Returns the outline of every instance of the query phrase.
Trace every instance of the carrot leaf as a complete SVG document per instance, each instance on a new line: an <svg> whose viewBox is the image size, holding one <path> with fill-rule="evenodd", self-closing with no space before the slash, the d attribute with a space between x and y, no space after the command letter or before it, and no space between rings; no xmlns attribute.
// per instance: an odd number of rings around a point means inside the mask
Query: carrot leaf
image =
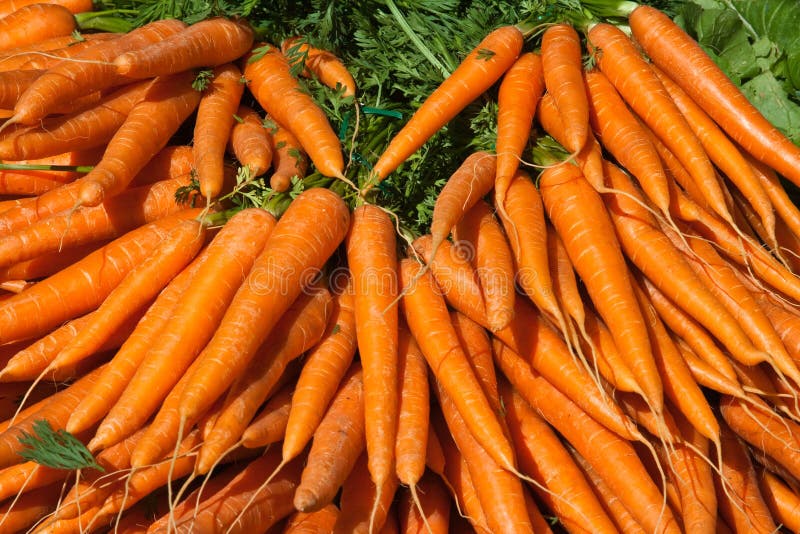
<svg viewBox="0 0 800 534"><path fill-rule="evenodd" d="M33 461L41 465L52 468L69 470L87 468L93 468L103 472L104 470L95 460L90 451L75 436L63 429L54 430L47 420L38 420L33 423L33 434L24 431L18 441L26 447L17 454L29 461Z"/></svg>
<svg viewBox="0 0 800 534"><path fill-rule="evenodd" d="M195 78L192 83L192 88L197 91L201 92L206 90L210 84L213 78L213 71L210 69L203 69L198 72Z"/></svg>

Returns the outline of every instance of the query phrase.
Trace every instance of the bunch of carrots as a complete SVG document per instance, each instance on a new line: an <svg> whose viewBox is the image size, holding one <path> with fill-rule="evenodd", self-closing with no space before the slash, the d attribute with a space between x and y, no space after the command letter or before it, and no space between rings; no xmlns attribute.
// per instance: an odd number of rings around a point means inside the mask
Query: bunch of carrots
<svg viewBox="0 0 800 534"><path fill-rule="evenodd" d="M630 35L606 22L547 24L535 52L525 50L530 28L507 25L490 32L393 137L366 176L354 176L330 120L295 76L313 76L348 99L357 97L357 84L338 57L296 38L276 45L259 41L247 21L216 16L191 25L164 19L126 33L50 34L0 45L0 160L0 289L0 532L594 532L800 532L800 215L779 177L800 185L800 149L772 128L688 35L656 8L627 4ZM497 86L496 151L476 151L464 160L437 196L429 236L398 236L396 216L373 201L375 189L451 119ZM258 181L289 202L242 208L236 194ZM20 13L52 4L33 4L0 18L0 37L11 34ZM191 146L169 144L186 124L192 131ZM327 178L323 187L299 186L310 171Z"/></svg>

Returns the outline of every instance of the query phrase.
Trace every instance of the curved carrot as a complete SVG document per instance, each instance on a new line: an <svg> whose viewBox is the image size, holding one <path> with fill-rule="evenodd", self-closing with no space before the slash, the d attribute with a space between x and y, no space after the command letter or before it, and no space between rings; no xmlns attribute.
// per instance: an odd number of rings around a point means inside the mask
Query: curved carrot
<svg viewBox="0 0 800 534"><path fill-rule="evenodd" d="M398 344L397 263L395 230L393 221L386 212L374 205L364 204L354 210L347 239L347 258L353 281L356 334L363 372L368 466L371 475L379 491L394 472L394 451L397 434L399 397L398 386Z"/></svg>
<svg viewBox="0 0 800 534"><path fill-rule="evenodd" d="M180 410L183 419L190 419L203 414L245 368L280 317L309 282L309 276L317 273L343 240L349 226L349 212L342 198L328 189L313 188L305 191L294 199L270 235L268 242L245 281L235 295L214 335L198 357L198 365L182 395Z"/></svg>
<svg viewBox="0 0 800 534"><path fill-rule="evenodd" d="M301 36L285 39L281 44L282 53L288 57L291 64L302 63L303 67L301 74L308 77L313 73L323 84L332 89L337 90L341 88L343 97L351 97L355 95L356 89L356 82L342 61L329 51L314 47L303 41Z"/></svg>
<svg viewBox="0 0 800 534"><path fill-rule="evenodd" d="M324 176L343 178L344 160L340 141L330 124L326 115L310 96L300 89L298 82L291 74L289 63L277 47L267 44L263 56L251 55L248 59L244 71L248 87L259 103L277 122L286 127L295 135L316 167Z"/></svg>
<svg viewBox="0 0 800 534"><path fill-rule="evenodd" d="M270 136L265 127L262 118L257 112L245 105L241 105L236 112L237 121L233 125L230 134L230 140L229 145L232 152L242 166L250 167L250 177L257 177L263 175L271 165L273 157L273 151Z"/></svg>
<svg viewBox="0 0 800 534"><path fill-rule="evenodd" d="M242 210L229 220L199 257L199 265L182 297L172 310L170 319L161 328L162 334L151 342L136 371L114 406L101 424L90 444L91 448L107 446L120 440L140 427L155 410L214 333L232 299L267 240L275 219L263 209Z"/></svg>
<svg viewBox="0 0 800 534"><path fill-rule="evenodd" d="M528 52L521 55L508 70L504 76L499 89L498 98L496 152L497 156L497 171L495 181L495 197L498 210L502 213L509 184L516 173L524 150L530 136L532 123L539 100L544 90L543 63L542 58L537 54Z"/></svg>
<svg viewBox="0 0 800 534"><path fill-rule="evenodd" d="M253 44L254 32L244 19L234 20L218 17L203 20L163 39L143 47L120 54L112 60L118 74L131 78L148 78L173 74L199 67L214 67L234 61L246 53Z"/></svg>
<svg viewBox="0 0 800 534"><path fill-rule="evenodd" d="M582 55L580 37L572 25L563 23L549 26L542 35L541 51L545 86L553 98L565 128L565 147L572 153L578 153L587 142L589 131L589 115L588 102L582 79Z"/></svg>
<svg viewBox="0 0 800 534"><path fill-rule="evenodd" d="M33 43L53 37L70 35L78 26L72 13L65 7L55 4L31 4L22 7L0 19L0 50L4 50Z"/></svg>
<svg viewBox="0 0 800 534"><path fill-rule="evenodd" d="M194 129L193 144L193 153L194 163L201 194L208 199L215 198L219 195L223 185L224 152L234 124L234 114L237 110L244 90L240 70L230 62L214 69L210 84L204 91L198 106Z"/></svg>
<svg viewBox="0 0 800 534"><path fill-rule="evenodd" d="M384 179L421 146L435 133L498 80L517 58L523 46L523 35L516 26L503 26L489 33L469 54L449 77L445 79L423 103L406 124L395 136L374 167L372 173L376 182Z"/></svg>

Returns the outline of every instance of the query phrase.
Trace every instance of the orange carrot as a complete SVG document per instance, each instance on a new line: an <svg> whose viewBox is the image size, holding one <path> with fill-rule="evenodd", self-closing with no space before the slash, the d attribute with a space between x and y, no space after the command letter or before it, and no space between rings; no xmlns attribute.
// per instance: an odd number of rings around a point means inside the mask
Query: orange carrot
<svg viewBox="0 0 800 534"><path fill-rule="evenodd" d="M20 8L0 19L0 50L4 50L33 43L53 37L70 35L77 27L76 21L72 13L65 7L55 4L31 4Z"/></svg>
<svg viewBox="0 0 800 534"><path fill-rule="evenodd" d="M275 227L262 253L257 258L249 275L235 295L214 335L198 357L199 364L183 393L180 408L182 418L191 419L203 413L225 390L245 368L284 312L309 282L309 273L314 274L321 268L344 238L349 226L349 212L341 197L327 189L313 188L305 191L294 199ZM326 222L320 226L320 216Z"/></svg>
<svg viewBox="0 0 800 534"><path fill-rule="evenodd" d="M242 166L250 167L250 177L257 177L262 175L270 168L273 157L273 151L270 136L265 127L262 118L257 112L245 105L240 105L236 113L237 119L234 123L230 135L229 147Z"/></svg>
<svg viewBox="0 0 800 534"><path fill-rule="evenodd" d="M152 341L126 388L97 431L90 447L107 446L130 434L147 420L214 333L232 299L264 245L274 224L274 218L266 211L254 208L240 212L230 219L199 257L200 264L184 294L170 313L171 317L160 329L165 333Z"/></svg>
<svg viewBox="0 0 800 534"><path fill-rule="evenodd" d="M350 369L316 431L303 471L301 480L294 497L294 506L299 510L306 512L318 510L330 503L351 471L366 445L365 439L363 397L363 379L360 367L356 362Z"/></svg>
<svg viewBox="0 0 800 534"><path fill-rule="evenodd" d="M515 287L514 280L514 268L511 250L501 227L492 215L492 211L486 202L480 201L466 212L453 231L455 243L467 245L472 253L472 262L476 269L484 298L488 325L494 333L508 326L514 316Z"/></svg>
<svg viewBox="0 0 800 534"><path fill-rule="evenodd" d="M305 175L308 165L308 159L301 144L291 131L277 123L272 119L268 117L265 121L271 139L273 154L273 172L270 178L270 187L276 191L283 192L289 189L292 178L302 179Z"/></svg>
<svg viewBox="0 0 800 534"><path fill-rule="evenodd" d="M513 451L503 432L502 428L470 366L452 326L444 300L435 288L432 276L413 260L400 261L400 276L405 317L409 327L434 374L451 397L475 438L503 469L514 471Z"/></svg>
<svg viewBox="0 0 800 534"><path fill-rule="evenodd" d="M22 495L19 499L6 501L0 504L0 531L4 534L10 534L27 531L43 518L53 511L62 489L61 484L53 484Z"/></svg>
<svg viewBox="0 0 800 534"><path fill-rule="evenodd" d="M208 199L216 198L222 189L223 179L224 153L234 122L234 114L237 110L244 90L244 86L241 79L242 75L239 69L231 63L227 63L214 69L209 86L204 90L198 106L194 130L193 157L201 194Z"/></svg>
<svg viewBox="0 0 800 534"><path fill-rule="evenodd" d="M498 80L517 58L523 46L523 35L516 26L503 26L491 32L475 47L450 76L446 78L422 104L407 123L395 136L374 167L372 172L375 182L383 180L420 147L437 131Z"/></svg>
<svg viewBox="0 0 800 534"><path fill-rule="evenodd" d="M777 522L781 524L786 528L792 531L796 531L800 530L800 499L795 491L791 489L775 475L767 470L763 470L759 476L759 486L761 490L762 496Z"/></svg>
<svg viewBox="0 0 800 534"><path fill-rule="evenodd" d="M491 344L485 328L458 311L450 312L451 322L461 345L487 399L495 411L502 416L503 410L498 391L498 383L492 353Z"/></svg>
<svg viewBox="0 0 800 534"><path fill-rule="evenodd" d="M66 8L72 13L76 14L93 10L93 3L87 0L49 0L45 2L41 2L38 0L4 0L0 5L0 17L5 16L27 5L39 3L57 4Z"/></svg>
<svg viewBox="0 0 800 534"><path fill-rule="evenodd" d="M291 407L294 390L292 385L286 385L274 394L250 423L242 435L241 443L244 447L256 448L282 441L284 437ZM244 439L246 434L248 438Z"/></svg>
<svg viewBox="0 0 800 534"><path fill-rule="evenodd" d="M415 487L422 477L425 470L429 428L430 395L429 390L427 368L424 357L417 343L406 328L400 328L398 352L399 356L399 367L398 372L400 387L397 436L395 445L396 475L400 482L408 486L412 496L416 497L417 491Z"/></svg>
<svg viewBox="0 0 800 534"><path fill-rule="evenodd" d="M304 41L302 36L285 39L281 44L282 53L286 55L292 65L300 63L303 67L301 74L307 77L312 73L325 85L335 90L342 90L343 97L354 97L356 89L356 82L341 60L329 51L317 48Z"/></svg>
<svg viewBox="0 0 800 534"><path fill-rule="evenodd" d="M398 513L400 525L400 531L405 534L446 534L449 530L449 520L451 513L451 500L441 479L427 471L422 477L418 485L421 506L417 507L409 491L402 491L398 505Z"/></svg>
<svg viewBox="0 0 800 534"><path fill-rule="evenodd" d="M628 16L633 35L652 60L696 102L738 143L750 153L800 186L800 150L765 119L699 45L668 17L658 10L647 6L639 6Z"/></svg>
<svg viewBox="0 0 800 534"><path fill-rule="evenodd" d="M540 178L540 189L546 210L590 296L601 317L609 328L620 351L635 377L643 395L658 413L663 401L662 384L657 372L644 325L644 321L632 288L628 267L622 255L622 251L614 233L613 225L600 197L590 186L577 167L569 163L547 168Z"/></svg>
<svg viewBox="0 0 800 534"><path fill-rule="evenodd" d="M299 454L311 438L352 361L356 351L355 326L352 289L348 284L336 298L336 305L329 326L320 343L308 355L295 387L283 445L283 458L293 458ZM248 429L243 435L244 444L253 437Z"/></svg>
<svg viewBox="0 0 800 534"><path fill-rule="evenodd" d="M319 171L326 176L343 178L344 160L340 143L325 114L309 95L300 89L298 82L291 74L289 63L277 47L265 43L259 50L265 50L262 56L260 52L249 57L244 72L250 90L260 104L275 121L286 127L296 136L303 148Z"/></svg>
<svg viewBox="0 0 800 534"><path fill-rule="evenodd" d="M119 34L102 33L98 39L88 38L84 41L77 42L72 35L47 39L41 42L0 51L0 71L27 70L46 70L53 67L64 58L75 57L86 49L91 48L107 40L113 40L119 37ZM58 48L47 50L48 45L54 40L68 40ZM95 34L87 34L83 37L91 36ZM46 55L41 54L46 51Z"/></svg>
<svg viewBox="0 0 800 534"><path fill-rule="evenodd" d="M244 19L234 20L218 17L203 20L150 45L118 55L112 60L118 74L132 78L148 78L172 74L200 67L216 67L238 59L248 51L253 43L253 30Z"/></svg>
<svg viewBox="0 0 800 534"><path fill-rule="evenodd" d="M364 204L354 210L347 240L347 259L353 282L356 334L364 378L364 394L368 465L371 476L379 492L394 473L395 451L399 408L398 355L397 261L394 223L386 212L374 205Z"/></svg>
<svg viewBox="0 0 800 534"><path fill-rule="evenodd" d="M185 145L169 145L160 150L137 174L130 183L131 187L153 183L167 179L177 178L190 172L193 166L193 160L192 147Z"/></svg>
<svg viewBox="0 0 800 534"><path fill-rule="evenodd" d="M21 70L17 71L4 71L0 72L0 109L12 109L19 97L29 85L44 72L40 70Z"/></svg>
<svg viewBox="0 0 800 534"><path fill-rule="evenodd" d="M340 512L337 506L333 504L330 504L318 511L307 513L298 511L290 515L283 530L283 534L319 534L332 531L336 522Z"/></svg>
<svg viewBox="0 0 800 534"><path fill-rule="evenodd" d="M582 56L579 35L571 25L563 23L549 26L542 35L541 51L545 86L553 98L566 130L566 148L571 152L577 154L587 142L589 131L589 115L587 95L583 87L582 74Z"/></svg>
<svg viewBox="0 0 800 534"><path fill-rule="evenodd" d="M509 185L516 173L525 147L529 140L533 118L540 98L544 90L543 59L537 54L528 52L521 55L508 70L504 76L498 94L497 131L496 149L497 157L497 171L495 179L495 202L500 212L504 211L506 195Z"/></svg>
<svg viewBox="0 0 800 534"><path fill-rule="evenodd" d="M347 479L343 485L340 500L341 511L333 530L333 534L367 534L371 532L383 533L383 527L387 523L395 522L393 510L390 508L398 485L397 479L393 476L389 478L383 487L377 488L371 480L367 466L366 455L362 454ZM392 533L390 528L386 534Z"/></svg>

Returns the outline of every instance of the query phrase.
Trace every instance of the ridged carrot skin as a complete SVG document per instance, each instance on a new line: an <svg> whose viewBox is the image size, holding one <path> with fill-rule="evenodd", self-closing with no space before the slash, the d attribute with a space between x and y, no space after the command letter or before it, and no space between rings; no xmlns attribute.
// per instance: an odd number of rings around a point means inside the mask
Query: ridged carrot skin
<svg viewBox="0 0 800 534"><path fill-rule="evenodd" d="M72 13L65 7L55 4L33 4L19 8L14 12L0 19L0 51L40 41L48 38L69 35L77 28L77 23Z"/></svg>
<svg viewBox="0 0 800 534"><path fill-rule="evenodd" d="M32 82L42 75L43 70L16 70L12 71L0 71L0 109L12 109L22 93L29 87Z"/></svg>
<svg viewBox="0 0 800 534"><path fill-rule="evenodd" d="M270 135L264 125L262 117L253 109L245 105L241 105L236 112L238 119L233 125L230 135L229 148L241 165L250 167L250 177L257 177L263 175L270 167L273 157L273 150Z"/></svg>
<svg viewBox="0 0 800 534"><path fill-rule="evenodd" d="M112 60L118 74L131 78L148 78L176 73L200 67L214 67L237 60L249 50L253 43L254 33L249 24L242 19L234 20L218 17L197 22L180 32L144 47L121 54Z"/></svg>
<svg viewBox="0 0 800 534"><path fill-rule="evenodd" d="M248 87L259 103L275 121L289 129L297 138L316 167L324 176L341 177L344 169L344 160L341 144L326 115L307 93L302 91L296 79L292 75L288 61L279 48L265 43L262 47L267 49L263 55L254 53L248 57L244 72Z"/></svg>
<svg viewBox="0 0 800 534"><path fill-rule="evenodd" d="M475 47L450 76L443 81L435 91L431 94L392 140L373 168L373 175L376 181L383 180L420 147L434 134L468 105L496 82L518 57L522 48L524 37L516 26L503 26L491 32Z"/></svg>

